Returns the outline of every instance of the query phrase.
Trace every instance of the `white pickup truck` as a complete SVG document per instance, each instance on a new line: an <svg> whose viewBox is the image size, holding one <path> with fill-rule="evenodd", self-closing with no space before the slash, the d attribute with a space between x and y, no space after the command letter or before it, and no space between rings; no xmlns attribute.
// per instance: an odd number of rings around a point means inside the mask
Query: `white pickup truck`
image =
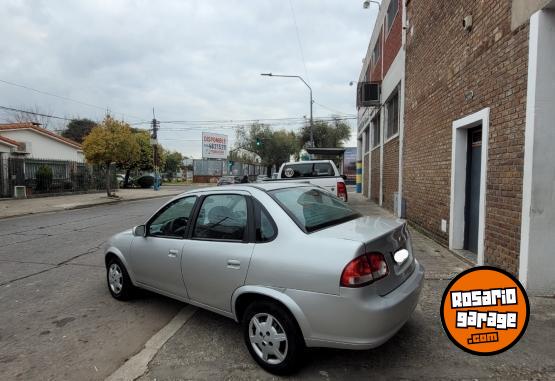
<svg viewBox="0 0 555 381"><path fill-rule="evenodd" d="M299 180L306 181L314 185L322 187L335 194L345 202L348 200L347 190L343 176L341 175L334 162L330 160L310 160L312 161L288 162L283 164L277 173L276 180Z"/></svg>

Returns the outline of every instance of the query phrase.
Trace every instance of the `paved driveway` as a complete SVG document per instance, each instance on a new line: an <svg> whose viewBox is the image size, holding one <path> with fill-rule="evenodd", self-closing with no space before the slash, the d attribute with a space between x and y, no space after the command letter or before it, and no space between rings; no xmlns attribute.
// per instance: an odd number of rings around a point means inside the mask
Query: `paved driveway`
<svg viewBox="0 0 555 381"><path fill-rule="evenodd" d="M409 322L390 341L376 349L364 351L354 351L323 349L312 349L308 351L306 364L296 376L287 379L298 380L367 380L403 379L412 380L471 380L482 379L505 380L555 380L555 328L554 303L552 299L532 298L532 315L526 335L509 351L493 357L475 356L462 351L453 345L443 332L438 312L442 293L449 281L427 279L420 303ZM150 363L148 372L139 380L264 380L281 379L265 372L255 364L244 346L239 325L230 320L199 309L192 318L162 348Z"/></svg>
<svg viewBox="0 0 555 381"><path fill-rule="evenodd" d="M396 336L379 348L365 351L354 351L323 349L312 349L308 351L306 365L299 373L289 379L316 380L369 380L392 379L418 379L423 380L470 379L555 379L555 299L531 298L532 314L527 333L518 344L505 353L492 357L475 356L464 352L454 346L444 334L439 315L439 306L443 292L450 279L469 266L444 248L421 234L413 230L415 256L426 266L426 279L420 302L412 317ZM230 320L206 311L198 310L192 318L165 344L149 364L148 370L140 380L270 380L279 378L265 372L254 363L244 345L239 325ZM386 214L388 213L351 193L349 202L365 214Z"/></svg>

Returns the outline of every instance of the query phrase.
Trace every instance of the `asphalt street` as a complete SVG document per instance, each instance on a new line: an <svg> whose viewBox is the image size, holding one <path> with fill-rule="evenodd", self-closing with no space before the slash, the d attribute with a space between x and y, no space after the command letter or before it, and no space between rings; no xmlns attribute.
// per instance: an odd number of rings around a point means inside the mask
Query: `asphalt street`
<svg viewBox="0 0 555 381"><path fill-rule="evenodd" d="M139 298L127 303L118 302L111 297L106 286L102 250L103 244L112 234L141 223L169 198L161 198L0 220L0 380L101 380L118 368L127 358L139 351L147 340L173 318L184 304L164 297L145 292Z"/></svg>

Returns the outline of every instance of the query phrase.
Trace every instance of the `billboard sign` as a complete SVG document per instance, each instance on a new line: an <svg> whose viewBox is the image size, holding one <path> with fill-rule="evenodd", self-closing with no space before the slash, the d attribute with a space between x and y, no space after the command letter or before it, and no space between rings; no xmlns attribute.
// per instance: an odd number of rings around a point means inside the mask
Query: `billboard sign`
<svg viewBox="0 0 555 381"><path fill-rule="evenodd" d="M204 132L202 134L202 157L205 159L227 159L228 153L228 139L227 135Z"/></svg>

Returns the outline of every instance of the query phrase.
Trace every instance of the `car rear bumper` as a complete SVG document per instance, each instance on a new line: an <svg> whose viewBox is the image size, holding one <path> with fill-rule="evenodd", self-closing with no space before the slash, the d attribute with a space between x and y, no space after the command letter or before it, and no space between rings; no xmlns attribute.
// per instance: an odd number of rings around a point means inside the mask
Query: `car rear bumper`
<svg viewBox="0 0 555 381"><path fill-rule="evenodd" d="M340 295L334 295L294 290L285 291L297 304L302 311L306 320L303 331L305 338L306 345L310 347L326 347L352 349L367 349L376 347L384 343L390 338L406 323L417 305L424 278L424 267L415 260L414 272L398 287L384 296L379 296L371 286L356 289L340 288Z"/></svg>

